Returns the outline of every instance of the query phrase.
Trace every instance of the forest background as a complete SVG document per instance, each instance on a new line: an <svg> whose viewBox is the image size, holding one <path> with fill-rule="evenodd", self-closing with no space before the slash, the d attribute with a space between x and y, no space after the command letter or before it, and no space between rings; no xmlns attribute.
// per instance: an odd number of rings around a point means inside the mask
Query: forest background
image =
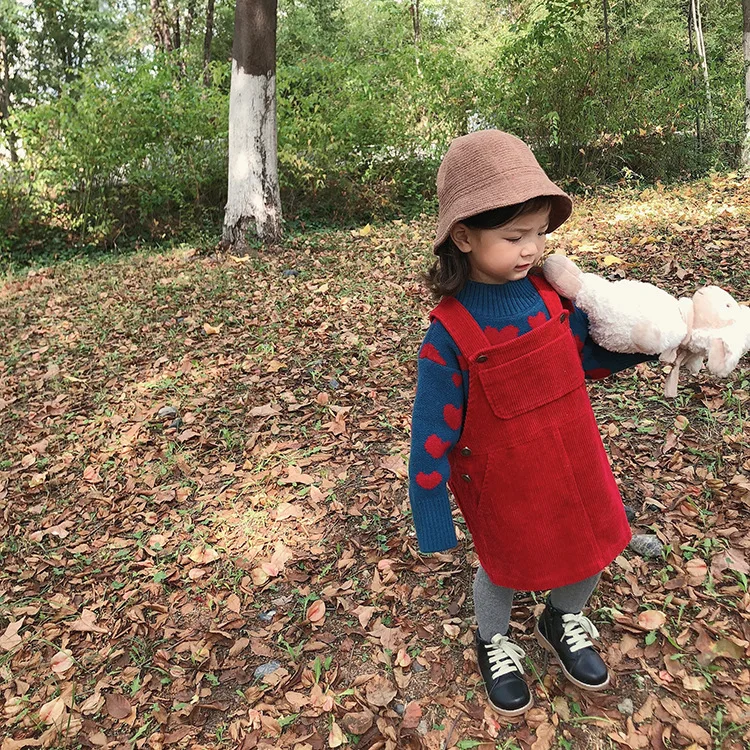
<svg viewBox="0 0 750 750"><path fill-rule="evenodd" d="M336 224L352 227L375 218L411 217L433 210L436 167L451 138L482 126L510 130L528 141L548 171L574 193L612 181L669 181L737 167L744 135L744 87L741 4L730 0L510 0L280 0L278 12L278 156L286 229ZM152 0L148 3L131 0L0 0L0 257L16 261L40 252L53 255L81 246L123 247L138 239L160 240L199 234L218 237L226 195L228 111L234 4L228 0Z"/></svg>

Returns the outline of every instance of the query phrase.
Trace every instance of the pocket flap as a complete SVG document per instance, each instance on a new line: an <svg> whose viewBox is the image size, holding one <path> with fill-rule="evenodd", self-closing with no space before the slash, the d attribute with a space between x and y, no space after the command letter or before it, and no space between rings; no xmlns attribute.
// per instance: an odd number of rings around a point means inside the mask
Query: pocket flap
<svg viewBox="0 0 750 750"><path fill-rule="evenodd" d="M479 369L479 378L493 412L498 418L509 419L559 399L585 383L584 371L576 348L572 342L568 345L557 339L539 349L498 366L487 369Z"/></svg>

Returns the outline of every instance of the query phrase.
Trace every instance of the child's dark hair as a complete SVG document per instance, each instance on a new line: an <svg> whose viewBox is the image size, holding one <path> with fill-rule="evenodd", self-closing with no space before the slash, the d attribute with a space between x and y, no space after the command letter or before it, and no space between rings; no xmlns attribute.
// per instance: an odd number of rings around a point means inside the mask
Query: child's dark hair
<svg viewBox="0 0 750 750"><path fill-rule="evenodd" d="M424 276L424 280L429 290L436 299L446 296L453 296L460 292L470 277L470 266L468 254L461 252L449 235L436 251L437 258L432 266ZM473 229L491 229L499 227L520 216L552 207L552 199L547 196L539 196L525 202L495 209L478 214L462 220L465 225Z"/></svg>

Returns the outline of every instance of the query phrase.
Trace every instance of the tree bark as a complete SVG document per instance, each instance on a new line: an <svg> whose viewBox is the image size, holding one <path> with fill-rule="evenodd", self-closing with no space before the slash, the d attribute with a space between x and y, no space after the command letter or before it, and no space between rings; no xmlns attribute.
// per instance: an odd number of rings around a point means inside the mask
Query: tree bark
<svg viewBox="0 0 750 750"><path fill-rule="evenodd" d="M247 249L246 231L252 228L256 236L266 245L276 244L281 236L281 207L277 163L276 86L275 82L277 6L277 0L236 0L229 116L229 163L228 198L225 211L222 243L243 251Z"/></svg>
<svg viewBox="0 0 750 750"><path fill-rule="evenodd" d="M15 137L14 133L7 127L10 109L10 66L7 42L5 35L0 36L0 62L3 71L2 82L2 87L0 90L0 120L3 124L8 142L10 160L13 164L18 162L18 155L16 150Z"/></svg>
<svg viewBox="0 0 750 750"><path fill-rule="evenodd" d="M211 61L211 48L214 26L214 16L215 0L207 0L206 23L204 39L203 62L203 76L204 84L207 88L211 83L211 78L209 69L209 65Z"/></svg>
<svg viewBox="0 0 750 750"><path fill-rule="evenodd" d="M750 0L743 0L742 4L743 10L743 52L745 71L745 137L742 152L742 163L745 168L750 171Z"/></svg>
<svg viewBox="0 0 750 750"><path fill-rule="evenodd" d="M605 44L606 60L608 67L610 62L610 40L609 17L609 11L608 0L602 0L605 37Z"/></svg>
<svg viewBox="0 0 750 750"><path fill-rule="evenodd" d="M417 46L421 38L421 24L419 0L412 0L410 7L410 13L413 23L414 44Z"/></svg>
<svg viewBox="0 0 750 750"><path fill-rule="evenodd" d="M691 69L691 75L693 88L697 89L696 77L693 65L694 46L693 37L693 14L694 6L692 0L688 4L688 29L689 51L689 57ZM696 103L695 112L695 129L698 153L702 152L702 134L700 114L700 108Z"/></svg>
<svg viewBox="0 0 750 750"><path fill-rule="evenodd" d="M701 64L701 68L703 73L706 99L706 113L708 124L712 119L712 101L708 68L704 37L702 27L702 22L700 10L700 0L691 0L692 10L692 16L696 40L696 46Z"/></svg>
<svg viewBox="0 0 750 750"><path fill-rule="evenodd" d="M152 17L152 29L154 39L158 48L165 52L172 51L172 38L167 17L160 0L150 0L150 5Z"/></svg>
<svg viewBox="0 0 750 750"><path fill-rule="evenodd" d="M196 4L195 0L189 0L187 7L187 13L184 26L184 32L185 46L189 47L194 21L195 20Z"/></svg>

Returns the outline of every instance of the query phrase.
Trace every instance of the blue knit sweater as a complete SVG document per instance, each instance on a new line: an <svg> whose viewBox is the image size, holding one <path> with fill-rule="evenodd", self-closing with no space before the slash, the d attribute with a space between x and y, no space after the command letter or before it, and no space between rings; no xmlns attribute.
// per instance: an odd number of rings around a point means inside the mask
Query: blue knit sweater
<svg viewBox="0 0 750 750"><path fill-rule="evenodd" d="M452 338L440 322L434 321L429 327L419 351L417 387L412 419L412 434L409 473L409 496L420 550L425 553L443 551L457 544L446 484L450 473L448 455L460 436L462 419L468 399L468 367ZM526 333L548 320L549 315L539 293L528 278L503 284L486 284L469 281L456 297L472 315L483 330L491 344L503 343ZM652 358L648 355L611 353L598 345L588 336L588 319L584 311L574 308L570 316L570 326L579 348L583 368L587 378L598 379ZM455 408L445 410L448 403Z"/></svg>

